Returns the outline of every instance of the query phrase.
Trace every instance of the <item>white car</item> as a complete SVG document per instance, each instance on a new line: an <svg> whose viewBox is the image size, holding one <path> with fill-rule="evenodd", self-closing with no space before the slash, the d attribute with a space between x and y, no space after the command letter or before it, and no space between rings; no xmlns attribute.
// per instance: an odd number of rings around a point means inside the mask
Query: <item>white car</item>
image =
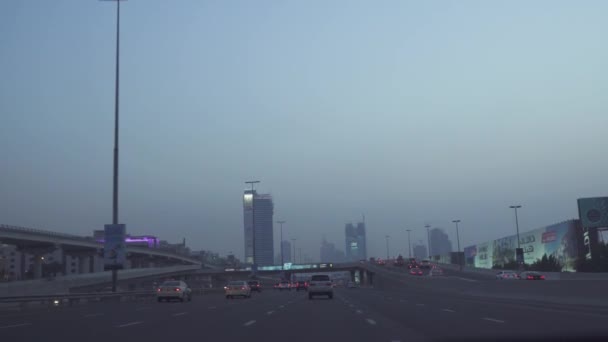
<svg viewBox="0 0 608 342"><path fill-rule="evenodd" d="M308 294L309 299L311 299L315 296L321 295L325 295L329 297L329 299L333 299L333 285L331 280L328 275L313 275L309 283Z"/></svg>
<svg viewBox="0 0 608 342"><path fill-rule="evenodd" d="M192 300L192 291L184 281L174 280L166 281L160 285L157 289L157 301L160 302L164 299L168 301L172 299L177 299L183 302Z"/></svg>
<svg viewBox="0 0 608 342"><path fill-rule="evenodd" d="M427 268L431 268L431 264L429 260L427 259L425 259L420 262L419 268L423 269Z"/></svg>
<svg viewBox="0 0 608 342"><path fill-rule="evenodd" d="M225 291L225 295L227 299L230 299L239 296L239 297L250 298L251 296L251 289L247 282L248 281L231 281L224 287Z"/></svg>
<svg viewBox="0 0 608 342"><path fill-rule="evenodd" d="M496 279L499 280L515 280L519 279L519 275L516 272L512 271L501 271L497 273L496 274Z"/></svg>

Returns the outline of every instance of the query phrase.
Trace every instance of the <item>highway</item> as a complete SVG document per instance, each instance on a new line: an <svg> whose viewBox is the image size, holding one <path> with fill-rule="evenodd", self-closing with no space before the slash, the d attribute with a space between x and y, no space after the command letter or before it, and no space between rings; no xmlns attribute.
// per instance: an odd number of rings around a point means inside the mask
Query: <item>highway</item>
<svg viewBox="0 0 608 342"><path fill-rule="evenodd" d="M225 299L221 293L194 296L192 302L158 303L151 298L138 302L90 303L44 310L28 310L21 312L0 311L0 335L3 341L161 341L199 340L212 341L448 341L494 340L500 338L559 337L561 341L566 337L608 336L608 307L600 306L565 304L554 302L512 300L489 296L479 296L439 290L467 280L449 276L441 278L421 277L401 275L397 278L384 277L380 271L375 288L336 289L334 300L323 298L308 300L306 292L265 290L249 299ZM528 282L528 286L537 286L538 282Z"/></svg>

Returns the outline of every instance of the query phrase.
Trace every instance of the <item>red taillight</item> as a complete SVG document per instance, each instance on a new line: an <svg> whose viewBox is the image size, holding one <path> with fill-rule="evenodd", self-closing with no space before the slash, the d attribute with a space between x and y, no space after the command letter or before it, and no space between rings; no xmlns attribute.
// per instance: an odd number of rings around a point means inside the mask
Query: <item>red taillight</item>
<svg viewBox="0 0 608 342"><path fill-rule="evenodd" d="M179 288L175 288L176 293L177 292L180 292L182 290Z"/></svg>
<svg viewBox="0 0 608 342"><path fill-rule="evenodd" d="M247 288L243 286L242 288L241 286L241 290L245 290Z"/></svg>
<svg viewBox="0 0 608 342"><path fill-rule="evenodd" d="M531 276L527 276L527 279L533 279L533 277Z"/></svg>
<svg viewBox="0 0 608 342"><path fill-rule="evenodd" d="M541 274L540 279L544 280L546 278L544 277L546 276L542 275Z"/></svg>
<svg viewBox="0 0 608 342"><path fill-rule="evenodd" d="M158 287L157 292L161 292L161 288L159 288Z"/></svg>

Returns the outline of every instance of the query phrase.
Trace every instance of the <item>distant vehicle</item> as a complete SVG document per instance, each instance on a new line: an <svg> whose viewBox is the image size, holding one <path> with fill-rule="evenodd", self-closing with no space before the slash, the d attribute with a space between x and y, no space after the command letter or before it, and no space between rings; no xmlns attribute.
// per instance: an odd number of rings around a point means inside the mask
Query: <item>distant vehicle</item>
<svg viewBox="0 0 608 342"><path fill-rule="evenodd" d="M497 273L496 274L496 279L499 280L515 280L519 279L519 275L516 272L512 271L501 271Z"/></svg>
<svg viewBox="0 0 608 342"><path fill-rule="evenodd" d="M537 272L530 271L526 271L519 274L519 279L522 280L545 280L545 276Z"/></svg>
<svg viewBox="0 0 608 342"><path fill-rule="evenodd" d="M369 260L371 263L375 263L376 261L377 260L373 257L370 257Z"/></svg>
<svg viewBox="0 0 608 342"><path fill-rule="evenodd" d="M251 288L246 281L231 281L224 287L226 299L231 299L235 297L239 297L250 298L251 296Z"/></svg>
<svg viewBox="0 0 608 342"><path fill-rule="evenodd" d="M291 290L291 286L290 282L286 281L282 281L280 282L279 283L277 289L281 291L286 290Z"/></svg>
<svg viewBox="0 0 608 342"><path fill-rule="evenodd" d="M426 268L430 268L431 266L431 264L429 260L427 259L423 259L420 263L419 268L425 269Z"/></svg>
<svg viewBox="0 0 608 342"><path fill-rule="evenodd" d="M409 273L412 275L421 276L423 275L423 271L420 268L416 267L409 270L411 271Z"/></svg>
<svg viewBox="0 0 608 342"><path fill-rule="evenodd" d="M431 270L429 274L431 276L442 276L444 273L442 269L440 267L434 266Z"/></svg>
<svg viewBox="0 0 608 342"><path fill-rule="evenodd" d="M309 299L313 299L313 296L324 295L328 296L331 300L333 297L333 288L331 280L328 275L313 275L309 283L308 294Z"/></svg>
<svg viewBox="0 0 608 342"><path fill-rule="evenodd" d="M296 291L301 291L299 290L307 291L308 289L308 282L304 281L297 281L295 285L296 289Z"/></svg>
<svg viewBox="0 0 608 342"><path fill-rule="evenodd" d="M403 257L400 254L394 261L393 265L397 267L401 267L405 265L405 261Z"/></svg>
<svg viewBox="0 0 608 342"><path fill-rule="evenodd" d="M376 265L383 266L386 264L386 261L380 258L378 258L376 263L378 264Z"/></svg>
<svg viewBox="0 0 608 342"><path fill-rule="evenodd" d="M168 300L177 299L183 302L192 300L192 291L185 282L181 281L171 280L173 281L166 281L160 285L157 289L157 301L160 302L163 300Z"/></svg>
<svg viewBox="0 0 608 342"><path fill-rule="evenodd" d="M248 281L248 284L251 289L251 291L261 292L262 288L261 284L259 281L255 280L250 280L252 281Z"/></svg>
<svg viewBox="0 0 608 342"><path fill-rule="evenodd" d="M347 284L347 288L355 288L357 287L355 283L356 282L350 281Z"/></svg>
<svg viewBox="0 0 608 342"><path fill-rule="evenodd" d="M417 262L416 258L411 257L411 258L408 259L408 262L411 264L416 264Z"/></svg>

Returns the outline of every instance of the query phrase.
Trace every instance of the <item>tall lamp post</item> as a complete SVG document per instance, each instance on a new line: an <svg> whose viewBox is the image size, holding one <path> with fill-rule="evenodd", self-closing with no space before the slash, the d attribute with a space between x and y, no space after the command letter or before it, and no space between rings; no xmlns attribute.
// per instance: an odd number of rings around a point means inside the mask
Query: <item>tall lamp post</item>
<svg viewBox="0 0 608 342"><path fill-rule="evenodd" d="M389 249L389 242L390 236L388 235L385 236L386 240L386 244L387 256L387 262L390 258Z"/></svg>
<svg viewBox="0 0 608 342"><path fill-rule="evenodd" d="M430 235L430 230L429 230L431 226L427 224L425 227L427 230L427 236L428 252L428 256L430 262L432 253L431 252Z"/></svg>
<svg viewBox="0 0 608 342"><path fill-rule="evenodd" d="M295 256L296 254L295 253L296 249L295 251L296 241L298 239L293 238L291 239L292 243L292 247L293 253L292 263L294 264L296 263Z"/></svg>
<svg viewBox="0 0 608 342"><path fill-rule="evenodd" d="M120 22L120 2L125 0L102 0L105 1L115 1L117 6L116 9L116 45L115 68L115 97L114 112L115 116L114 129L113 169L113 204L112 225L118 225L118 181L119 173L118 175L119 153L119 72ZM112 267L112 292L116 292L118 266Z"/></svg>
<svg viewBox="0 0 608 342"><path fill-rule="evenodd" d="M281 268L283 271L284 267L283 246L283 224L287 222L283 220L280 220L276 222L279 224L280 224L280 248L281 264Z"/></svg>
<svg viewBox="0 0 608 342"><path fill-rule="evenodd" d="M413 257L412 256L411 249L411 242L410 237L411 229L406 229L408 236L408 244L409 258Z"/></svg>
<svg viewBox="0 0 608 342"><path fill-rule="evenodd" d="M518 216L517 209L521 208L523 206L519 205L512 205L508 208L514 209L516 222L517 242L517 249L520 250L520 237L519 233ZM517 261L518 255L516 251L516 261L518 262L520 270L521 269L523 268L523 254L522 257L522 261L520 264L518 260Z"/></svg>
<svg viewBox="0 0 608 342"><path fill-rule="evenodd" d="M255 273L256 265L256 252L255 225L255 202L254 185L260 183L260 181L255 180L257 181L248 181L244 182L251 185L252 207L252 257L253 261L252 264L252 268Z"/></svg>
<svg viewBox="0 0 608 342"><path fill-rule="evenodd" d="M451 222L455 223L456 227L457 238L457 242L458 254L457 252L458 258L459 270L462 271L462 263L460 251L459 231L459 227L458 223L462 222L460 221L462 220L454 220Z"/></svg>

